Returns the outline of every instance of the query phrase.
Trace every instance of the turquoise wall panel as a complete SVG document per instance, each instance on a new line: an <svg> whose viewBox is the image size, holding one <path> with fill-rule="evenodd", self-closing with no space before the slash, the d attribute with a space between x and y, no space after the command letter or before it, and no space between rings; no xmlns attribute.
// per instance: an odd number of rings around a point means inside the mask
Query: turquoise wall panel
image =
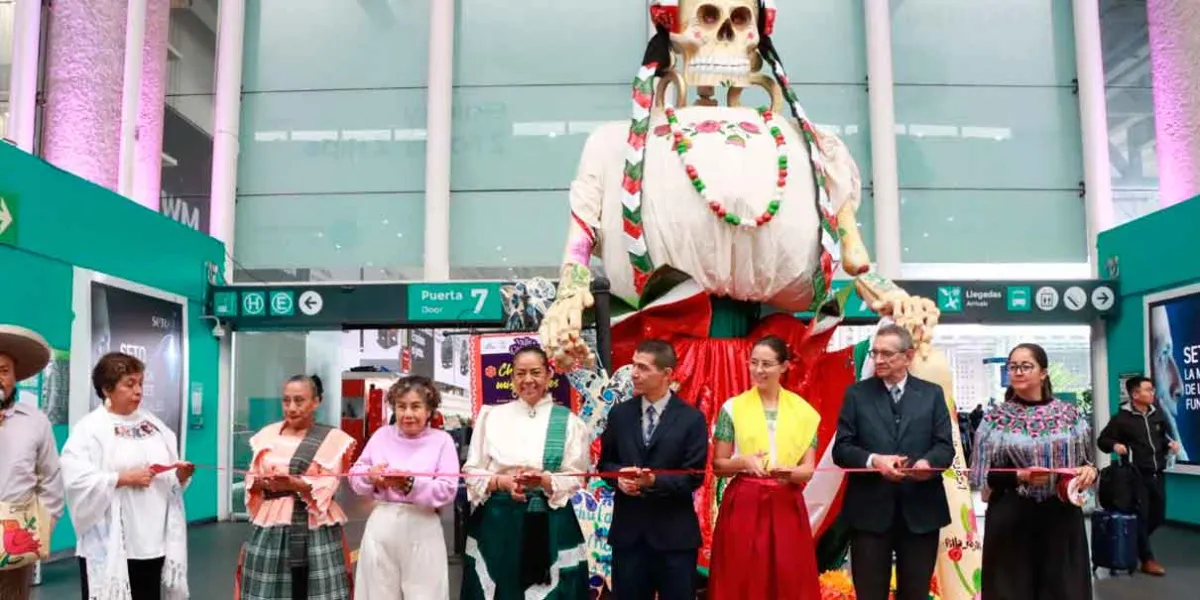
<svg viewBox="0 0 1200 600"><path fill-rule="evenodd" d="M1144 324L1144 298L1146 294L1200 282L1200 271L1192 259L1200 214L1200 197L1164 209L1100 234L1098 242L1098 254L1102 266L1115 258L1119 265L1120 297L1118 318L1110 321L1107 330L1109 385L1109 398L1120 398L1119 378L1120 373L1143 372L1145 368L1146 336ZM1167 474L1168 499L1167 516L1170 520L1200 525L1200 475Z"/></svg>
<svg viewBox="0 0 1200 600"><path fill-rule="evenodd" d="M243 88L247 92L328 89L362 89L424 86L426 81L430 1L426 0L363 0L355 2L331 2L327 0L247 0L246 5Z"/></svg>
<svg viewBox="0 0 1200 600"><path fill-rule="evenodd" d="M896 86L895 93L899 182L901 187L942 188L1078 189L1082 176L1082 148L1078 98L1070 88L1040 88L972 86Z"/></svg>
<svg viewBox="0 0 1200 600"><path fill-rule="evenodd" d="M956 263L1087 262L1087 233L1079 226L1085 222L1084 200L1076 191L968 190L921 190L901 189L901 223L902 261L916 263ZM1014 243L1014 236L1019 236L1019 242Z"/></svg>
<svg viewBox="0 0 1200 600"><path fill-rule="evenodd" d="M6 274L20 274L9 293L0 294L0 323L18 325L38 331L53 348L68 350L71 342L73 270L71 266L45 257L24 252L11 247L0 246L0 268ZM55 552L72 547L75 542L73 526L68 518L63 518L54 529L50 548ZM55 425L53 429L57 445L60 451L69 433L68 425ZM0 189L9 189L5 178L0 178ZM85 360L90 359L90 353L84 351Z"/></svg>
<svg viewBox="0 0 1200 600"><path fill-rule="evenodd" d="M0 265L6 273L17 273L11 284L33 295L0 299L0 313L5 321L36 328L56 347L81 353L75 360L91 361L90 349L71 349L73 266L79 266L184 297L188 300L189 354L189 383L203 385L203 415L206 428L188 431L186 457L199 465L217 464L218 380L218 344L209 332L212 326L198 317L207 288L207 264L223 264L224 247L216 240L46 163L11 146L0 144L0 195L19 195L18 249L0 248ZM187 496L188 519L211 519L217 515L217 491L215 473L204 476L202 468ZM51 542L53 551L65 550L75 543L66 519L60 523ZM55 429L60 445L65 439L65 426Z"/></svg>
<svg viewBox="0 0 1200 600"><path fill-rule="evenodd" d="M1070 2L1050 0L891 0L894 77L897 83L1049 86L1070 85L1075 76L1073 16Z"/></svg>

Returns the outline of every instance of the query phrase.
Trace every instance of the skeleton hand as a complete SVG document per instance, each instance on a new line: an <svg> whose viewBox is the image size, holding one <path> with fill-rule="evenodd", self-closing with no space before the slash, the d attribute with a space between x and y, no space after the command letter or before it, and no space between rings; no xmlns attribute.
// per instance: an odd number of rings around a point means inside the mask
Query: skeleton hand
<svg viewBox="0 0 1200 600"><path fill-rule="evenodd" d="M557 296L543 319L538 335L559 371L569 371L582 364L590 363L592 359L590 351L581 336L583 320L583 312L594 305L594 299L590 291L591 276L586 266L573 263L564 266Z"/></svg>
<svg viewBox="0 0 1200 600"><path fill-rule="evenodd" d="M927 356L931 349L932 337L940 315L935 303L926 298L911 296L892 282L877 275L870 274L854 279L859 294L873 310L882 316L891 317L896 324L908 330L912 336L914 346L921 357Z"/></svg>

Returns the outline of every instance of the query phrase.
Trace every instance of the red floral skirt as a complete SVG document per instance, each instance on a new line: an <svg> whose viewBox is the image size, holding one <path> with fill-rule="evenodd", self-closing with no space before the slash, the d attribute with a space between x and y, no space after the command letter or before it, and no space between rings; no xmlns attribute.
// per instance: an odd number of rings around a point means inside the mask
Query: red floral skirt
<svg viewBox="0 0 1200 600"><path fill-rule="evenodd" d="M714 533L708 595L709 600L820 600L820 591L814 541L801 487L768 479L737 476L725 490Z"/></svg>

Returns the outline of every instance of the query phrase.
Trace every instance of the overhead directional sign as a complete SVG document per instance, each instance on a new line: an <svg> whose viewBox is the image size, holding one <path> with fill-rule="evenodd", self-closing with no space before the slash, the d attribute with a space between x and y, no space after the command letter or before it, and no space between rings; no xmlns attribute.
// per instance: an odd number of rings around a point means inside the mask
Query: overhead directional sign
<svg viewBox="0 0 1200 600"><path fill-rule="evenodd" d="M285 282L278 285L251 285L217 286L210 288L210 313L235 330L271 330L276 329L325 330L387 328L412 326L429 327L472 325L483 327L501 327L504 322L501 293L502 283L497 281L462 281L439 283L362 283L344 284Z"/></svg>
<svg viewBox="0 0 1200 600"><path fill-rule="evenodd" d="M307 290L301 294L299 302L301 312L306 315L313 316L319 313L323 307L323 299L319 291L312 290Z"/></svg>
<svg viewBox="0 0 1200 600"><path fill-rule="evenodd" d="M1038 324L1058 324L1087 323L1097 318L1107 318L1114 313L1118 296L1117 283L1110 281L896 281L898 285L912 295L926 298L934 302L940 312L939 323ZM873 320L879 318L854 290L849 296L843 310L847 320ZM834 282L834 292L854 285L851 281L839 280ZM800 313L800 317L809 317L808 313Z"/></svg>
<svg viewBox="0 0 1200 600"><path fill-rule="evenodd" d="M17 197L13 195L0 195L0 245L5 245L16 246L18 243L18 226L19 202Z"/></svg>
<svg viewBox="0 0 1200 600"><path fill-rule="evenodd" d="M271 316L280 317L290 317L294 315L294 311L295 305L294 300L295 296L293 291L289 290L281 290L277 291L272 291L270 295L270 312Z"/></svg>
<svg viewBox="0 0 1200 600"><path fill-rule="evenodd" d="M438 321L495 322L503 319L503 311L499 282L455 282L453 283L432 283L410 284L408 288L408 319L415 322Z"/></svg>

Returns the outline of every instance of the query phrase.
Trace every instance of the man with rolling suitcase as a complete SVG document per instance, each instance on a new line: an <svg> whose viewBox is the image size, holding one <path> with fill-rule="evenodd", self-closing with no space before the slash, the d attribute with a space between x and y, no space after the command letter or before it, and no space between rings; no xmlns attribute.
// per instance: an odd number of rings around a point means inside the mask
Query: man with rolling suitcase
<svg viewBox="0 0 1200 600"><path fill-rule="evenodd" d="M1169 427L1163 414L1155 405L1155 390L1153 382L1143 375L1127 379L1125 386L1132 401L1123 405L1099 435L1097 445L1103 452L1121 455L1136 468L1137 475L1133 480L1137 517L1138 552L1142 573L1158 576L1165 575L1165 570L1155 559L1150 542L1150 536L1165 520L1166 493L1164 473L1169 455L1178 452L1180 444L1169 437Z"/></svg>

